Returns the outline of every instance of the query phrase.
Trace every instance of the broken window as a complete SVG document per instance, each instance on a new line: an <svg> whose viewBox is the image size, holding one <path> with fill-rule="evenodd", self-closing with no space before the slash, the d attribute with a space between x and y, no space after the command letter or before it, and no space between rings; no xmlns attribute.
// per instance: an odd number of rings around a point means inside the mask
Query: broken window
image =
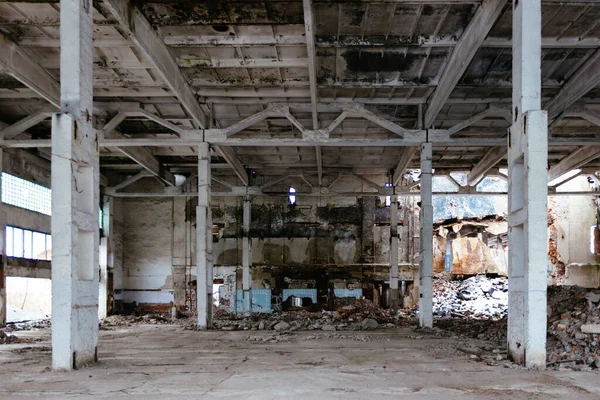
<svg viewBox="0 0 600 400"><path fill-rule="evenodd" d="M51 215L51 190L43 186L6 173L2 173L2 203L14 206L47 215Z"/></svg>

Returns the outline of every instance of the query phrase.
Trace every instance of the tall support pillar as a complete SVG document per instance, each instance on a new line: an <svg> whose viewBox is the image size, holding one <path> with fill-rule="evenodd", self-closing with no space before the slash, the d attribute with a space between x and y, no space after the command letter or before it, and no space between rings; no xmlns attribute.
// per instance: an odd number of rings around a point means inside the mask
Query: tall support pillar
<svg viewBox="0 0 600 400"><path fill-rule="evenodd" d="M111 197L110 222L110 228L108 264L109 268L112 267L113 277L113 313L121 313L123 310L123 291L124 287L123 264L123 206L122 199Z"/></svg>
<svg viewBox="0 0 600 400"><path fill-rule="evenodd" d="M99 303L98 313L99 319L102 320L106 318L108 309L108 269L112 267L112 251L111 247L112 241L112 219L113 197L105 196L102 207L102 228L103 236L100 240L100 252L99 256L100 266L98 305Z"/></svg>
<svg viewBox="0 0 600 400"><path fill-rule="evenodd" d="M251 210L251 196L245 196L243 206L243 226L242 249L242 286L244 298L244 310L252 313L251 287L252 285L251 266L252 261L250 232Z"/></svg>
<svg viewBox="0 0 600 400"><path fill-rule="evenodd" d="M5 268L6 264L6 214L1 200L2 186L3 156L3 152L0 148L0 327L4 327L6 325L7 311L6 284Z"/></svg>
<svg viewBox="0 0 600 400"><path fill-rule="evenodd" d="M515 1L513 7L513 124L510 128L508 142L508 179L509 295L508 324L508 352L513 361L529 367L545 368L546 362L546 335L547 313L546 309L547 223L547 113L541 109L541 0Z"/></svg>
<svg viewBox="0 0 600 400"><path fill-rule="evenodd" d="M390 309L393 315L397 315L399 306L398 301L399 297L398 292L399 287L398 282L398 246L399 242L398 233L398 197L393 193L392 198L390 212L390 300Z"/></svg>
<svg viewBox="0 0 600 400"><path fill-rule="evenodd" d="M433 216L432 193L432 143L423 143L421 147L421 214L420 263L419 274L420 278L419 293L419 326L422 328L433 328L433 322L432 275L433 273Z"/></svg>
<svg viewBox="0 0 600 400"><path fill-rule="evenodd" d="M52 275L52 362L54 370L69 370L81 367L97 359L98 323L99 229L98 225L99 203L99 165L98 138L92 127L92 68L93 64L92 19L93 9L92 0L61 0L61 19L60 30L61 52L61 110L52 118L52 157L51 162L52 208L51 226L53 243Z"/></svg>
<svg viewBox="0 0 600 400"><path fill-rule="evenodd" d="M210 152L208 143L200 143L198 149L198 205L196 211L196 238L197 242L196 246L197 280L197 306L198 320L197 325L198 329L206 329L212 327L212 298L213 276L212 241L212 218L210 205L211 193L211 175Z"/></svg>

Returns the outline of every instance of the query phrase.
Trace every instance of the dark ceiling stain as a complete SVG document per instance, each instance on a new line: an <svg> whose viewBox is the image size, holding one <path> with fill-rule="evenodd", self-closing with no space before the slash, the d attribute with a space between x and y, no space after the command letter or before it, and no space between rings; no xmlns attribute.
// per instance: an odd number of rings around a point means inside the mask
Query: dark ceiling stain
<svg viewBox="0 0 600 400"><path fill-rule="evenodd" d="M416 61L425 58L425 54L421 54L409 53L405 55L404 53L378 53L355 50L349 50L341 54L346 61L347 70L351 72L383 72L406 71L411 69Z"/></svg>
<svg viewBox="0 0 600 400"><path fill-rule="evenodd" d="M137 0L136 1L145 16L154 26L177 25L204 25L241 23L246 24L299 24L303 23L302 3L285 1L275 3L255 2L235 2L207 1L199 2L182 0L165 3L142 2Z"/></svg>
<svg viewBox="0 0 600 400"><path fill-rule="evenodd" d="M345 12L345 14L351 18L350 23L351 26L360 26L362 22L364 17L365 11L362 7L363 6L356 6L352 7L345 7L347 8Z"/></svg>
<svg viewBox="0 0 600 400"><path fill-rule="evenodd" d="M426 5L423 9L422 13L423 15L428 16L433 15L435 11L434 7L430 6L431 5Z"/></svg>

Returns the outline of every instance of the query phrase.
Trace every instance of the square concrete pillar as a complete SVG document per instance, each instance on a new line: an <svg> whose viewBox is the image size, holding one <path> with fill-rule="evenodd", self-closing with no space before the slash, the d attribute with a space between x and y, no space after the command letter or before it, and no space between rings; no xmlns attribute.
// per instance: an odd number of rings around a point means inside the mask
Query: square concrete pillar
<svg viewBox="0 0 600 400"><path fill-rule="evenodd" d="M244 311L252 312L251 289L252 282L251 269L252 251L250 233L251 207L251 196L245 196L243 206L243 222L242 245L242 286L244 298Z"/></svg>
<svg viewBox="0 0 600 400"><path fill-rule="evenodd" d="M394 194L392 196L390 210L390 310L395 316L398 312L399 304L398 288L399 290L398 277L398 247L399 243L398 230L398 196Z"/></svg>
<svg viewBox="0 0 600 400"><path fill-rule="evenodd" d="M433 310L432 287L433 263L433 216L432 193L432 143L424 143L421 147L421 230L420 245L421 249L420 254L419 283L419 326L422 328L433 328Z"/></svg>
<svg viewBox="0 0 600 400"><path fill-rule="evenodd" d="M4 211L3 205L0 201L0 327L6 326L7 312L6 283L6 278L5 274L6 266L6 244L5 246L6 238L6 214ZM3 150L0 148L0 200L2 197L2 177L1 179L3 168Z"/></svg>
<svg viewBox="0 0 600 400"><path fill-rule="evenodd" d="M111 201L110 216L109 252L108 257L108 267L112 268L113 276L113 313L121 313L123 310L123 290L124 286L123 275L123 204L122 199L110 197Z"/></svg>
<svg viewBox="0 0 600 400"><path fill-rule="evenodd" d="M213 277L212 232L212 219L210 203L211 197L211 177L210 152L208 143L201 143L198 147L198 205L196 211L196 237L197 243L196 248L197 254L196 258L197 266L197 310L198 316L197 329L206 329L212 327L212 297Z"/></svg>
<svg viewBox="0 0 600 400"><path fill-rule="evenodd" d="M111 234L112 226L112 210L113 198L106 196L104 199L102 209L102 228L103 236L100 240L99 257L100 264L99 287L99 306L98 315L100 320L105 319L107 315L108 303L108 269L112 267L112 248L111 250L112 240Z"/></svg>
<svg viewBox="0 0 600 400"><path fill-rule="evenodd" d="M546 368L546 333L547 315L546 306L547 232L547 154L548 148L547 113L541 109L541 7L540 0L513 1L513 124L509 130L508 147L508 210L509 266L508 352L513 361L529 367Z"/></svg>
<svg viewBox="0 0 600 400"><path fill-rule="evenodd" d="M99 228L98 224L99 206L99 165L98 138L92 126L92 69L93 63L92 24L93 0L61 0L61 24L60 28L61 46L61 112L52 117L52 157L51 161L52 207L51 223L53 244L52 275L52 363L55 370L69 370L81 367L97 360L98 324Z"/></svg>

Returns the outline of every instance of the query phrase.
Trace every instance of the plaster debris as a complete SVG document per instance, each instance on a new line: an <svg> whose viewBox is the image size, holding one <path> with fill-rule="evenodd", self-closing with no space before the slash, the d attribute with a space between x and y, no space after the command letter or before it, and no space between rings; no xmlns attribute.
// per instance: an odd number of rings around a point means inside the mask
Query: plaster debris
<svg viewBox="0 0 600 400"><path fill-rule="evenodd" d="M149 313L140 316L136 315L112 315L105 318L101 323L100 330L114 330L115 328L137 324L168 324L175 323L184 325L190 320L186 318L180 319L173 321L170 313Z"/></svg>
<svg viewBox="0 0 600 400"><path fill-rule="evenodd" d="M548 328L547 359L549 367L566 368L585 371L600 368L600 332L596 329L600 323L600 292L578 287L561 286L548 288Z"/></svg>
<svg viewBox="0 0 600 400"><path fill-rule="evenodd" d="M445 280L441 279L435 280L433 284L433 310L434 316L441 317L457 317L473 319L498 320L507 317L508 307L508 284L507 279L502 277L496 278L488 278L484 276L475 276L462 281Z"/></svg>
<svg viewBox="0 0 600 400"><path fill-rule="evenodd" d="M269 314L231 314L221 310L216 311L213 323L214 329L225 330L275 330L280 332L285 331L308 330L335 331L347 331L370 330L381 328L391 328L401 325L410 325L416 322L410 314L402 314L398 316L391 315L389 310L381 308L369 300L365 299L336 299L336 310L313 312L306 310L298 310L286 312Z"/></svg>
<svg viewBox="0 0 600 400"><path fill-rule="evenodd" d="M10 334L6 334L3 330L0 330L0 344L10 344L25 343L29 343L32 341L28 339L17 338L19 337Z"/></svg>

